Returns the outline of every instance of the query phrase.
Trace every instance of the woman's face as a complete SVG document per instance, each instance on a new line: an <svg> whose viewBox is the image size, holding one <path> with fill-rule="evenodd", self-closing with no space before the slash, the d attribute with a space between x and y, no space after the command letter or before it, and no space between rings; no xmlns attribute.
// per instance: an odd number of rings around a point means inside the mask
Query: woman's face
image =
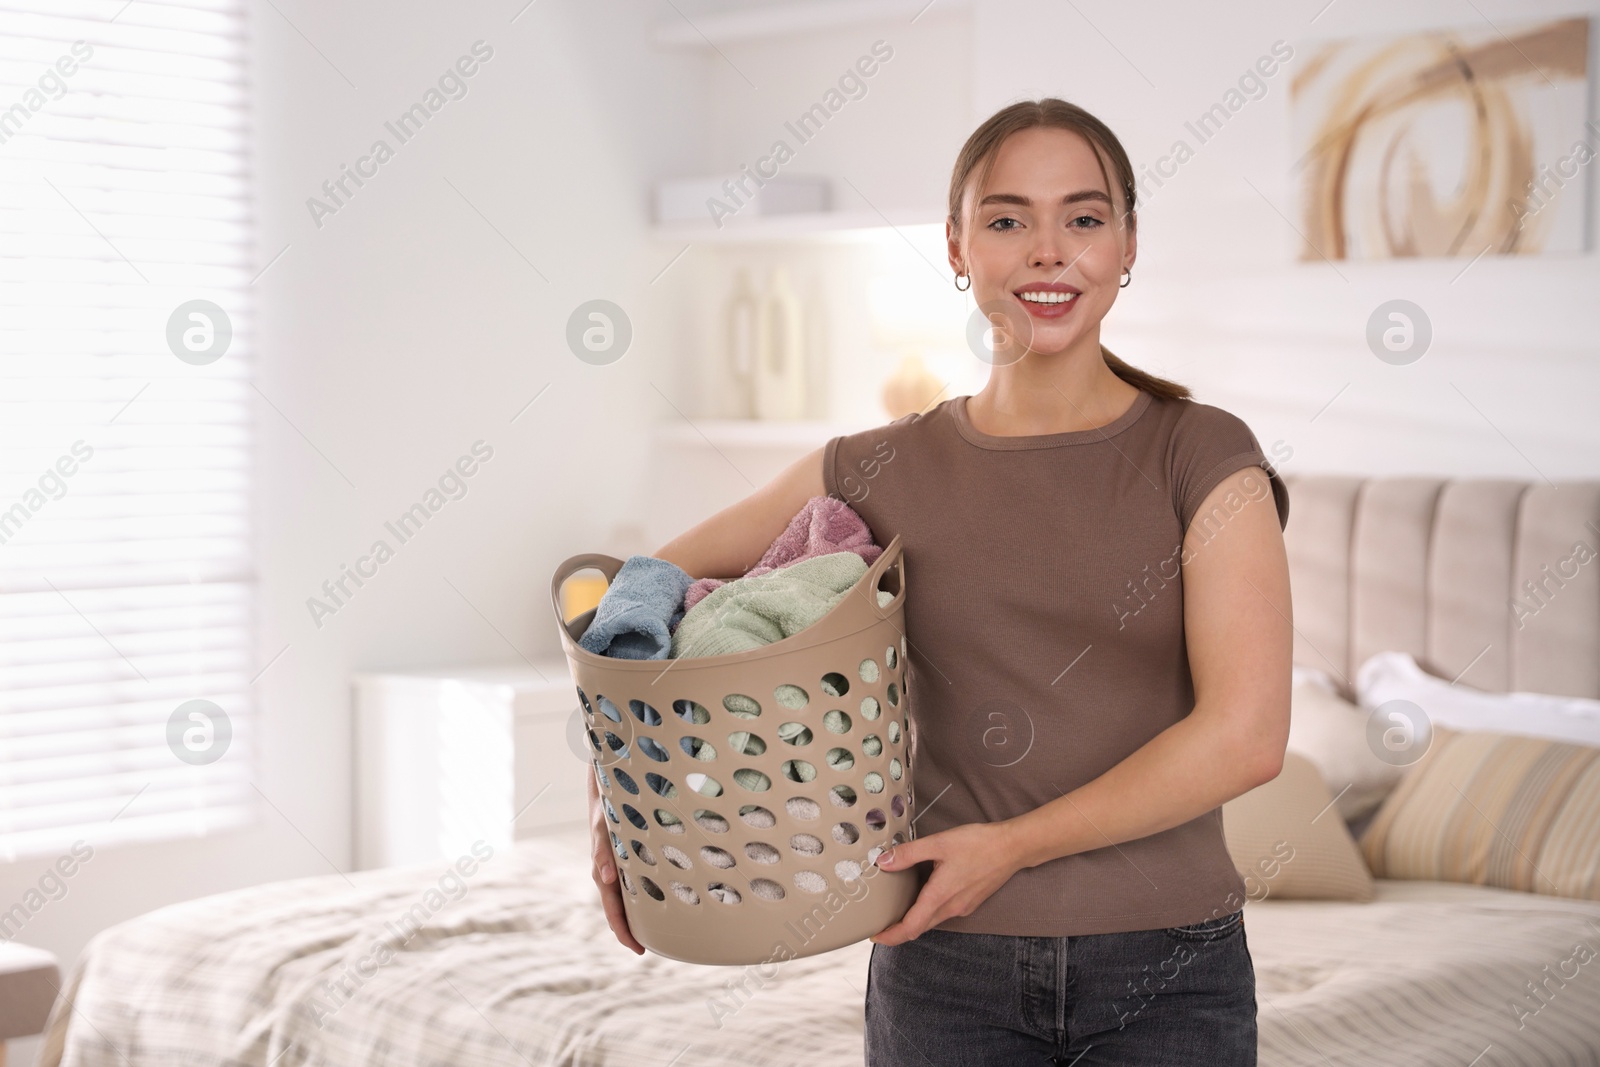
<svg viewBox="0 0 1600 1067"><path fill-rule="evenodd" d="M1122 271L1133 264L1135 245L1133 229L1120 223L1124 202L1119 192L1108 189L1092 146L1082 135L1055 127L1033 127L1011 135L1002 144L975 215L970 216L977 172L962 198L966 229L961 242L948 241L952 267L971 271L973 299L998 328L1008 328L1024 346L1043 355L1063 351L1095 329L1115 300ZM1044 303L1023 298L1022 292L1051 289Z"/></svg>

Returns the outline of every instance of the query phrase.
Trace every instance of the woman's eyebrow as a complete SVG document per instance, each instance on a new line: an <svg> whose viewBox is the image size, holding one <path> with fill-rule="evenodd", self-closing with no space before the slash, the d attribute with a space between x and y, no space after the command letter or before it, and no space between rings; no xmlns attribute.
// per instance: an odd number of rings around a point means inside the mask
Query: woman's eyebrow
<svg viewBox="0 0 1600 1067"><path fill-rule="evenodd" d="M979 203L979 208L992 203L1001 204L1011 204L1026 207L1033 207L1033 202L1030 198L1016 194L1002 193L996 193L985 196ZM1110 206L1111 202L1109 197L1105 192L1098 190L1082 190L1065 195L1060 201L1064 206L1084 201L1100 201Z"/></svg>

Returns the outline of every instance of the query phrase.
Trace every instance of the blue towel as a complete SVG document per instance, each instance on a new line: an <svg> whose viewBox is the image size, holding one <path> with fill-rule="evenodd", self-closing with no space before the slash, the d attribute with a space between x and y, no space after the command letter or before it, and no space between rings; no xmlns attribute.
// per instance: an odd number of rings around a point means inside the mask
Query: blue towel
<svg viewBox="0 0 1600 1067"><path fill-rule="evenodd" d="M633 555L625 561L598 604L594 619L579 641L580 647L595 654L632 660L668 658L671 646L671 631L683 617L686 591L695 579L679 567L665 560L643 555Z"/></svg>

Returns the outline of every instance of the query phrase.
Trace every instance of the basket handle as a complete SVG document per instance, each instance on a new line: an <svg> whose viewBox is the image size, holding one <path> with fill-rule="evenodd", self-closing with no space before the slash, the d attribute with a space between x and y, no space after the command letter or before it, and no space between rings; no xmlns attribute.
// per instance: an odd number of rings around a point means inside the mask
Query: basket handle
<svg viewBox="0 0 1600 1067"><path fill-rule="evenodd" d="M568 620L563 617L560 596L565 581L579 570L592 568L600 570L607 578L608 583L612 582L624 564L622 560L601 553L585 553L571 557L558 566L552 578L551 587L551 601L554 613L559 626L566 628ZM575 639L582 635L572 635Z"/></svg>
<svg viewBox="0 0 1600 1067"><path fill-rule="evenodd" d="M906 594L906 578L901 537L897 534L869 568L866 577L869 602L880 619L886 618L899 606ZM898 568L899 588L889 603L880 607L877 598L878 586L884 574L892 566Z"/></svg>

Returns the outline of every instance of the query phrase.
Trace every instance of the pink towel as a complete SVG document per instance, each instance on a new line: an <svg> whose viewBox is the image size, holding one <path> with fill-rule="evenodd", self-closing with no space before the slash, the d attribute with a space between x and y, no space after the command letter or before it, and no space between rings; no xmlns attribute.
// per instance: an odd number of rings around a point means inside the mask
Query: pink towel
<svg viewBox="0 0 1600 1067"><path fill-rule="evenodd" d="M771 545L758 563L745 573L744 577L756 576L817 556L844 551L856 552L869 566L884 550L875 543L865 522L846 502L833 497L820 495L814 497L793 517L785 530ZM718 578L702 578L688 586L684 601L685 612L726 581Z"/></svg>

